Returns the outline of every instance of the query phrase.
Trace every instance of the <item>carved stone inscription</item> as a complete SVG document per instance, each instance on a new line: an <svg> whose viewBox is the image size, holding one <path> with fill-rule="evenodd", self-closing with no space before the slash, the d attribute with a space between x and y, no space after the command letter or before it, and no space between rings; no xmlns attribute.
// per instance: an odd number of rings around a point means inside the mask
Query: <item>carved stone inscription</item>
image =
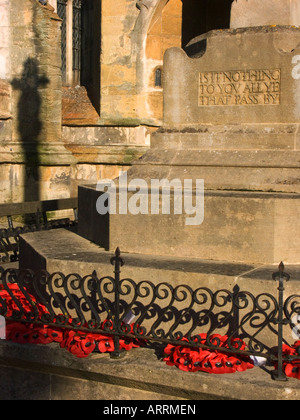
<svg viewBox="0 0 300 420"><path fill-rule="evenodd" d="M259 105L280 105L281 85L281 69L270 69L266 70L237 70L223 71L199 72L199 87L198 106L236 106Z"/></svg>

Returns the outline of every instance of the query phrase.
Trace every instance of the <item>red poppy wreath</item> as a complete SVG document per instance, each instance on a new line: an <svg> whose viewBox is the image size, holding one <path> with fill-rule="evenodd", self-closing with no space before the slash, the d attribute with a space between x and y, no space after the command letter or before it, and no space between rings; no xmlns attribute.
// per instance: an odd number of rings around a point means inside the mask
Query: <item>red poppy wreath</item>
<svg viewBox="0 0 300 420"><path fill-rule="evenodd" d="M169 345L165 348L165 354L164 361L166 361L167 365L176 366L181 370L190 372L201 371L218 374L233 373L237 371L241 372L250 369L254 366L249 357L233 355L229 353L211 349L193 348L184 345L177 345L179 346ZM216 334L210 337L210 340L219 340L221 348L228 349L227 341L229 337ZM240 340L239 349L244 351L246 344ZM200 334L201 340L206 341L207 335L205 334ZM235 347L238 345L236 338L231 344ZM188 341L187 339L183 338L183 341Z"/></svg>
<svg viewBox="0 0 300 420"><path fill-rule="evenodd" d="M32 323L25 323L6 320L6 339L21 344L29 343L38 344L48 344L54 342L60 343L61 348L65 348L73 354L80 358L86 357L94 351L102 352L114 352L114 341L112 335L77 331L72 330L73 320L69 317L68 324L68 328L56 327L45 325L36 325ZM16 302L18 302L24 312L24 319L26 319L26 315L30 314L33 309L25 295L15 283L8 286L10 293L0 285L0 314L4 312L4 306L7 318L12 317L15 313L20 311L20 308ZM135 347L139 347L145 343L141 340L121 337L119 340L120 350L129 350ZM39 319L47 313L46 307L37 302L34 296L25 291L38 313ZM112 329L107 326L108 320L106 320L99 326L103 330ZM134 324L132 324L130 332L133 333Z"/></svg>
<svg viewBox="0 0 300 420"><path fill-rule="evenodd" d="M25 323L6 320L6 339L21 344L29 343L40 344L59 343L61 348L64 348L79 358L83 358L96 351L102 353L115 351L113 336L108 333L98 333L75 331L71 328L73 320L69 317L68 328L56 327L45 325L38 325L31 323ZM189 341L183 337L181 345L167 345L164 350L164 360L168 366L175 366L183 371L192 372L200 371L217 374L240 372L253 368L254 364L248 356L241 356L228 352L228 336L210 335L210 341L219 343L219 349L207 349L196 347L190 347L184 343ZM9 286L10 293L0 285L0 314L5 312L6 317L11 317L21 309L16 302L22 305L24 312L24 320L33 309L25 295L15 283ZM300 341L296 341L292 347L284 344L283 349L284 356L299 356L288 362L284 362L283 366L285 374L289 377L300 379ZM120 349L128 351L135 347L145 346L146 340L120 337L119 341ZM40 316L47 314L46 307L38 302L32 295L25 291ZM247 345L239 337L231 341L231 346L243 351ZM112 328L107 324L109 320L105 320L99 328L106 331ZM207 334L199 334L201 341L205 343L207 339ZM130 333L134 333L134 329L139 327L132 323ZM221 352L222 347L227 351Z"/></svg>

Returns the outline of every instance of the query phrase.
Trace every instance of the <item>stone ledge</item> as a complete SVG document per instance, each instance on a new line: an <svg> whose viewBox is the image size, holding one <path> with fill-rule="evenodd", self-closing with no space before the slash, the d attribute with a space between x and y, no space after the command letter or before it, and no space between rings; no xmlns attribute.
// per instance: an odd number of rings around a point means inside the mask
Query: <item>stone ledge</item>
<svg viewBox="0 0 300 420"><path fill-rule="evenodd" d="M117 144L109 145L101 145L71 144L66 144L66 149L70 151L77 163L106 164L111 164L126 165L131 164L133 160L135 160L139 158L148 151L149 147L142 145Z"/></svg>
<svg viewBox="0 0 300 420"><path fill-rule="evenodd" d="M24 143L16 141L10 141L0 145L1 163L24 164L48 165L55 166L75 164L77 161L71 153L62 142L30 142ZM32 160L29 163L28 160Z"/></svg>
<svg viewBox="0 0 300 420"><path fill-rule="evenodd" d="M123 252L121 247L122 256L126 262L122 270L122 277L130 277L137 282L145 279L156 283L162 281L170 282L172 284L187 284L196 288L203 285L217 289L221 287L229 289L237 285L254 293L269 292L277 296L277 290L278 284L272 280L272 273L277 271L279 262L273 265L269 264L233 263L226 261L216 261L197 258L191 258L172 256L152 255ZM50 272L60 271L66 274L76 272L83 276L89 274L96 270L98 277L112 275L113 268L110 262L113 252L108 251L73 232L66 229L56 229L51 231L45 231L23 234L20 238L20 268L24 269L29 268L36 270L45 269ZM286 285L285 295L298 294L300 277L300 265L294 264L287 264L285 270L292 277Z"/></svg>
<svg viewBox="0 0 300 420"><path fill-rule="evenodd" d="M170 129L162 127L151 136L151 149L200 150L229 150L233 151L248 150L299 150L299 140L298 138L299 124L242 124L222 125L213 125L207 124L190 126L174 127Z"/></svg>
<svg viewBox="0 0 300 420"><path fill-rule="evenodd" d="M22 345L5 341L0 341L0 391L1 399L15 399L92 400L200 400L208 399L213 400L225 399L250 400L299 400L300 396L299 382L295 379L290 379L286 382L275 382L270 377L270 372L273 368L255 368L241 373L218 375L212 375L200 372L192 373L183 372L173 367L168 366L156 356L154 349L146 348L133 349L118 360L111 359L108 354L93 354L85 359L79 359L56 344L46 345Z"/></svg>

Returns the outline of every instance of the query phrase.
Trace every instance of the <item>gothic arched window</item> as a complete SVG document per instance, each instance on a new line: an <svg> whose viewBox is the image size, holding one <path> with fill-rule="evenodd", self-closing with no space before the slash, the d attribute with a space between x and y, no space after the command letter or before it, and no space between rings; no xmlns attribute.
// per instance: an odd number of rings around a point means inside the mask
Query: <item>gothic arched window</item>
<svg viewBox="0 0 300 420"><path fill-rule="evenodd" d="M100 106L100 61L101 39L101 0L51 0L51 4L55 9L58 15L62 19L61 32L62 80L63 86L72 87L79 85L85 87L91 102L99 114Z"/></svg>

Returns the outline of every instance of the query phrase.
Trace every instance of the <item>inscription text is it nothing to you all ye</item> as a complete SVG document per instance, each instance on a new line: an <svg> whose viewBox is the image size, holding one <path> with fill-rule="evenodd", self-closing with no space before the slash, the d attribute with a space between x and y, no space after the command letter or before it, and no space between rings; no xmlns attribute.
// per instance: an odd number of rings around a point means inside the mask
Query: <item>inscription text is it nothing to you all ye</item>
<svg viewBox="0 0 300 420"><path fill-rule="evenodd" d="M230 106L253 105L280 105L281 79L281 69L270 69L268 70L240 70L204 72L199 73L199 87L198 106Z"/></svg>

